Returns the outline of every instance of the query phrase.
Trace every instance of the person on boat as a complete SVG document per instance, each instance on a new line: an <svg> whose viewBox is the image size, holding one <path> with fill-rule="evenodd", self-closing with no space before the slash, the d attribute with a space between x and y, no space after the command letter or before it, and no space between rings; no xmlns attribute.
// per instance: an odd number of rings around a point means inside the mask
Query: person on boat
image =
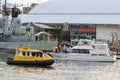
<svg viewBox="0 0 120 80"><path fill-rule="evenodd" d="M67 49L66 45L63 45L63 53L67 53Z"/></svg>
<svg viewBox="0 0 120 80"><path fill-rule="evenodd" d="M53 47L53 52L56 53L57 53L57 47Z"/></svg>
<svg viewBox="0 0 120 80"><path fill-rule="evenodd" d="M71 48L72 47L68 46L67 51L67 53L70 53L71 52Z"/></svg>

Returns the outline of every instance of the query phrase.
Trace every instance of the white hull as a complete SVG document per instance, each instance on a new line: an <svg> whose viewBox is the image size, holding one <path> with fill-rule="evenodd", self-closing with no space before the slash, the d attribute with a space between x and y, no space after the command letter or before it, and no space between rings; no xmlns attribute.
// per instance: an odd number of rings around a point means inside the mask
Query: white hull
<svg viewBox="0 0 120 80"><path fill-rule="evenodd" d="M109 61L107 62L112 62L116 61L116 55L108 56L95 56L88 54L82 54L70 53L64 54L66 53L51 53L51 54L55 59L60 60L73 60L86 61L96 61L105 62Z"/></svg>

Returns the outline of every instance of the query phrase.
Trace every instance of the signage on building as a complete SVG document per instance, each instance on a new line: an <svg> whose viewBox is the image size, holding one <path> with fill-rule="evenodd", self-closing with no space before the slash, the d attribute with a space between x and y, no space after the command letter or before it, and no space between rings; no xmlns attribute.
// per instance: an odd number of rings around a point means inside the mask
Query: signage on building
<svg viewBox="0 0 120 80"><path fill-rule="evenodd" d="M96 28L78 28L78 32L94 32L95 33L96 32Z"/></svg>

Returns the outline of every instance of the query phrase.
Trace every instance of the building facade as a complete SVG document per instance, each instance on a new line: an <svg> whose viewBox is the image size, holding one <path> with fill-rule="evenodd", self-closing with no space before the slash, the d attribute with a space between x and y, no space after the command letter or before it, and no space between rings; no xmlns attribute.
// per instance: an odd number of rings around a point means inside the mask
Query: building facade
<svg viewBox="0 0 120 80"><path fill-rule="evenodd" d="M59 24L64 26L60 29L71 31L70 32L72 42L73 41L83 39L91 39L102 40L110 42L118 40L120 40L120 15L117 13L120 13L119 9L120 5L118 3L120 2L119 0L113 1L115 0L98 0L100 1L92 0L75 0L74 2L71 0L52 0L37 6L33 9L26 15L20 15L21 18L23 23L32 22L37 22L45 24L50 24L52 25L57 24L57 27L59 27ZM68 24L67 27L63 25L65 24L66 23Z"/></svg>

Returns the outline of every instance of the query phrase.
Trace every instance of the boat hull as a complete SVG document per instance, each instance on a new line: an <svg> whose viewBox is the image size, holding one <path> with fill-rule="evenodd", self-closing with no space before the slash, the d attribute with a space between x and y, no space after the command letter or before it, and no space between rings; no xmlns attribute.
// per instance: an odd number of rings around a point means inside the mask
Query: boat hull
<svg viewBox="0 0 120 80"><path fill-rule="evenodd" d="M38 66L48 66L52 65L55 61L53 59L49 60L36 61L15 61L11 59L8 59L7 64L12 65L25 65Z"/></svg>
<svg viewBox="0 0 120 80"><path fill-rule="evenodd" d="M94 61L99 62L112 62L116 61L116 55L106 56L95 56L87 54L76 54L72 53L74 54L70 53L65 54L63 53L51 53L52 56L57 60L72 60L85 61L92 61L96 62Z"/></svg>

